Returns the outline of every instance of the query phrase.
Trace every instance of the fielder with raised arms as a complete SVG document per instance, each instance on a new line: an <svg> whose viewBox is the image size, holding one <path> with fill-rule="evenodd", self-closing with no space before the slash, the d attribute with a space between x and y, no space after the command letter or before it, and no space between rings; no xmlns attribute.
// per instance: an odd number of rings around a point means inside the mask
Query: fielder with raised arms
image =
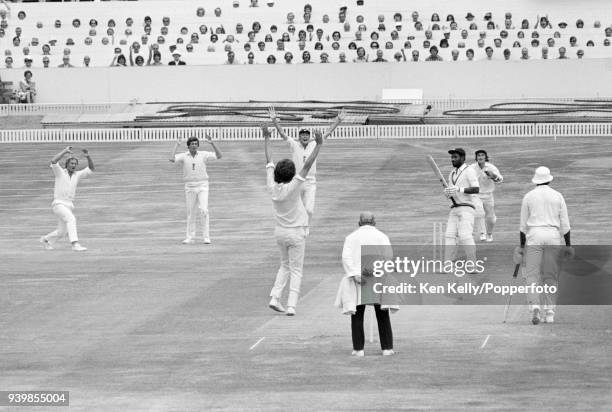
<svg viewBox="0 0 612 412"><path fill-rule="evenodd" d="M478 197L483 205L477 205L477 210L481 207L484 209L477 211L475 218L475 228L480 231L480 241L493 242L493 232L496 221L496 217L494 207L494 198L493 193L495 189L495 184L503 182L503 177L496 166L489 162L488 153L484 150L480 149L475 152L475 158L476 162L470 166L475 170L478 178L480 189L478 193Z"/></svg>
<svg viewBox="0 0 612 412"><path fill-rule="evenodd" d="M87 149L81 149L88 161L88 166L81 170L76 171L78 164L78 159L73 156L68 157L64 164L65 168L63 168L57 163L66 155L73 155L72 147L68 146L64 150L53 157L50 166L55 176L54 193L54 198L52 205L53 212L58 219L58 225L56 230L40 238L40 242L44 245L45 249L52 250L53 248L52 244L63 237L67 234L72 245L72 250L78 252L86 251L87 249L78 242L76 219L73 213L74 209L73 203L76 193L76 189L80 179L90 176L93 172L95 167Z"/></svg>
<svg viewBox="0 0 612 412"><path fill-rule="evenodd" d="M296 170L301 170L307 160L314 150L316 146L315 140L311 140L310 131L302 128L299 132L299 137L297 141L287 136L280 126L275 110L272 106L269 110L269 115L280 137L288 143L291 150L292 160L295 165ZM301 198L308 215L309 225L312 218L315 204L316 186L316 160L311 168L301 189ZM338 115L335 121L323 135L323 139L327 139L345 118L345 111L343 110Z"/></svg>

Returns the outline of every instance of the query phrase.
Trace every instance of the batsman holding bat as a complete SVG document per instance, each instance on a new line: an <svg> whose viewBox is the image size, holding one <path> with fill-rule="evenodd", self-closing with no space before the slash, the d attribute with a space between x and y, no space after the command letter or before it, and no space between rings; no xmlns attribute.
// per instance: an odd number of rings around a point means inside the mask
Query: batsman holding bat
<svg viewBox="0 0 612 412"><path fill-rule="evenodd" d="M478 178L473 168L468 167L465 162L466 154L463 148L456 148L448 151L451 156L451 161L453 169L449 175L448 185L444 190L444 194L453 201L449 215L445 235L445 251L444 260L451 260L455 257L457 244L462 245L468 261L476 261L475 242L473 236L473 232L475 213L475 203L473 198L479 191L479 183Z"/></svg>

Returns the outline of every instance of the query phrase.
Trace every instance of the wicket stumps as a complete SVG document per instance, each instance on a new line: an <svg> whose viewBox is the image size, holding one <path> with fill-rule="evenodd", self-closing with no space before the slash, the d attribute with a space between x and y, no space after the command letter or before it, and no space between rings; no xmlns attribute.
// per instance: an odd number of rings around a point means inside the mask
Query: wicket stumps
<svg viewBox="0 0 612 412"><path fill-rule="evenodd" d="M433 222L433 232L432 230L433 239L432 246L433 244L433 259L443 259L444 257L445 230L445 222Z"/></svg>

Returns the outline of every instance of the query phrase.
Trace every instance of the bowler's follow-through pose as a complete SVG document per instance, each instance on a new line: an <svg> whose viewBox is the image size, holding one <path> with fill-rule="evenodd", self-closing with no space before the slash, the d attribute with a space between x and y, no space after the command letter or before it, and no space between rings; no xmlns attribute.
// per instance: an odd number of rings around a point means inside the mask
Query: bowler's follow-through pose
<svg viewBox="0 0 612 412"><path fill-rule="evenodd" d="M72 250L78 252L88 250L79 244L77 232L76 219L73 213L74 207L73 203L76 193L76 189L80 179L90 176L93 173L94 167L93 161L86 149L81 149L88 161L88 166L82 170L76 171L78 164L78 159L73 156L69 157L65 162L65 168L62 168L58 163L64 156L68 154L72 155L72 147L69 146L53 157L50 166L55 176L54 195L54 199L52 203L53 212L58 219L58 225L56 230L40 238L40 242L44 245L45 249L49 250L53 249L53 243L68 234L69 240L72 245Z"/></svg>
<svg viewBox="0 0 612 412"><path fill-rule="evenodd" d="M197 137L190 137L186 142L189 151L176 155L176 152L181 142L180 138L176 143L171 154L169 161L173 163L178 163L183 165L183 179L185 183L185 189L187 213L187 224L186 237L183 241L182 244L194 244L196 235L196 221L198 208L201 219L201 228L203 235L203 242L210 245L209 224L208 198L209 184L206 163L211 160L216 159L221 159L222 155L210 136L206 134L206 141L213 147L214 152L204 151L198 151L199 141Z"/></svg>

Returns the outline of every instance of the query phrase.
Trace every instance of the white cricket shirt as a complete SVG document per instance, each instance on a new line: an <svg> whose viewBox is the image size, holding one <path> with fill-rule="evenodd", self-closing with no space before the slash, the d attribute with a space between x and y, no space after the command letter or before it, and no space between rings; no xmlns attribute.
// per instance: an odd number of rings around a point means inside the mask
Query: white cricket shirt
<svg viewBox="0 0 612 412"><path fill-rule="evenodd" d="M500 173L498 169L492 163L485 162L485 166L481 169L477 162L469 166L473 168L478 178L480 189L479 194L489 194L495 192L495 183L500 183L503 181L503 177ZM485 170L489 171L495 174L498 178L498 180L494 181L486 175Z"/></svg>
<svg viewBox="0 0 612 412"><path fill-rule="evenodd" d="M448 184L451 186L456 186L460 188L479 187L479 182L475 170L464 163L460 168L454 168L449 175ZM456 199L457 203L464 203L474 205L473 198L474 194L469 194L457 192L453 197Z"/></svg>
<svg viewBox="0 0 612 412"><path fill-rule="evenodd" d="M80 179L90 176L93 172L89 167L75 172L70 176L67 170L63 168L57 163L49 165L52 169L55 176L54 195L54 199L52 203L52 206L59 204L72 208L74 207L73 203L76 193L76 189Z"/></svg>
<svg viewBox="0 0 612 412"><path fill-rule="evenodd" d="M274 180L274 165L271 163L266 166L267 170L267 189L272 198L275 214L276 223L280 226L285 227L308 227L308 215L301 199L301 187L305 180L301 176L297 175L288 183L276 183Z"/></svg>
<svg viewBox="0 0 612 412"><path fill-rule="evenodd" d="M563 234L567 233L570 229L569 219L566 204L563 196L557 191L551 188L547 185L541 185L536 187L526 194L523 199L521 208L520 231L527 234L530 228L539 227L555 227Z"/></svg>
<svg viewBox="0 0 612 412"><path fill-rule="evenodd" d="M291 138L289 138L286 140L290 148L292 159L295 165L296 169L296 174L301 171L306 161L312 153L316 146L316 142L312 140L304 147L300 142L295 140ZM316 182L316 159L305 178L309 181Z"/></svg>
<svg viewBox="0 0 612 412"><path fill-rule="evenodd" d="M204 151L198 151L195 156L192 156L189 151L175 155L174 161L178 164L182 164L183 170L183 179L186 185L189 186L207 182L209 177L207 171L206 163L211 160L216 159L216 155L214 152Z"/></svg>

